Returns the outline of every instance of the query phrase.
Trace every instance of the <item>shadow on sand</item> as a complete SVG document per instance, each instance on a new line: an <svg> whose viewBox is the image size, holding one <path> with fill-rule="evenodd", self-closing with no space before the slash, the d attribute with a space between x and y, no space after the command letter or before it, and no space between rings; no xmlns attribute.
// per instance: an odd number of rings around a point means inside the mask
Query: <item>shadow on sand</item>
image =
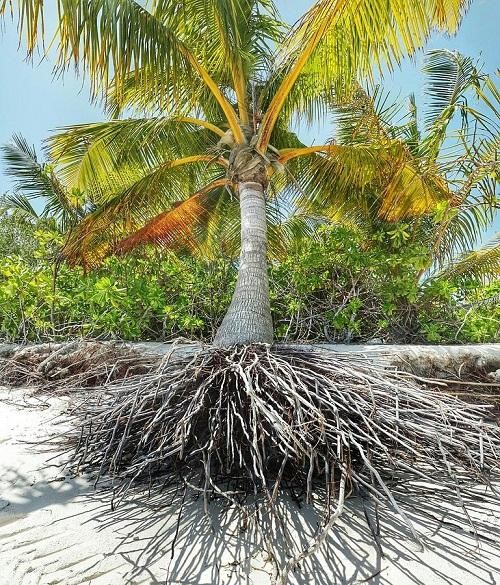
<svg viewBox="0 0 500 585"><path fill-rule="evenodd" d="M304 549L317 529L319 517L312 506L302 506L284 496L278 504L287 533L261 519L263 530L258 531L251 517L244 530L234 511L221 501L212 501L205 515L203 502L181 489L169 489L149 498L132 494L114 511L110 509L110 491L94 492L82 478L32 482L9 468L7 475L19 494L11 501L0 495L0 563L10 555L18 555L12 579L0 582L21 584L35 582L26 579L30 569L40 573L39 583L72 585L93 584L244 585L266 585L272 583L273 564L268 555L270 540L283 563L293 551ZM427 498L418 500L408 513L427 547L422 552L398 515L388 508L375 508L372 502L359 497L350 499L342 518L317 554L300 565L290 577L290 585L372 584L413 585L494 585L500 581L499 512L479 499L468 511L474 522L474 528L465 521L462 510L430 494Z"/></svg>

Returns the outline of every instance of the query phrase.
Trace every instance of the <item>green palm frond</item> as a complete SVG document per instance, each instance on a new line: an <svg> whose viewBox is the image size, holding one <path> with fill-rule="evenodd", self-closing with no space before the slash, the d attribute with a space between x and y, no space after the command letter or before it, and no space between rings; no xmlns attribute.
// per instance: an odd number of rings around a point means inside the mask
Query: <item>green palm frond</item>
<svg viewBox="0 0 500 585"><path fill-rule="evenodd" d="M64 71L72 64L89 76L94 97L107 94L112 80L116 97L118 101L123 87L130 79L130 74L139 70L143 84L156 86L156 79L162 79L166 94L162 101L169 104L171 112L184 111L185 88L189 87L196 93L200 85L204 85L209 89L232 130L236 140L241 144L245 141L234 110L218 84L207 69L211 62L202 63L193 50L165 20L134 0L58 0L59 18L55 36L59 41L57 46L59 70ZM29 56L41 42L46 34L43 26L44 0L18 0L12 4L16 7L20 34L25 33ZM0 15L6 10L4 5L0 10Z"/></svg>
<svg viewBox="0 0 500 585"><path fill-rule="evenodd" d="M270 257L272 259L282 260L288 256L292 250L300 250L301 244L304 240L313 241L318 238L317 226L324 222L310 214L304 213L297 209L293 209L291 212L287 213L285 208L281 206L273 206L272 203L268 206L268 234Z"/></svg>
<svg viewBox="0 0 500 585"><path fill-rule="evenodd" d="M175 88L188 83L194 86L195 79L180 41L175 33L138 2L131 0L95 0L89 1L57 0L59 19L57 24L58 46L58 68L65 71L73 63L89 75L94 95L106 88L112 77L118 88L132 70L140 66L145 76L152 80L159 76L167 79L175 98ZM18 16L20 32L24 32L29 55L43 40L44 32L43 19L45 8L43 0L18 0L13 3Z"/></svg>
<svg viewBox="0 0 500 585"><path fill-rule="evenodd" d="M282 25L278 19L276 9L272 0L190 0L180 3L170 0L157 1L154 13L171 28L189 45L200 61L205 64L212 77L219 85L231 87L234 91L242 124L249 124L249 102L251 97L248 91L248 81L257 77L260 71L265 70L273 45L281 39Z"/></svg>
<svg viewBox="0 0 500 585"><path fill-rule="evenodd" d="M403 124L399 125L397 129L397 135L406 145L414 157L420 156L420 146L422 139L422 133L419 126L418 117L418 110L415 95L411 94L408 99L408 112L403 120Z"/></svg>
<svg viewBox="0 0 500 585"><path fill-rule="evenodd" d="M7 193L0 198L0 210L11 212L23 218L36 220L40 219L40 214L36 211L28 197L21 193L15 193L11 194Z"/></svg>
<svg viewBox="0 0 500 585"><path fill-rule="evenodd" d="M448 265L431 277L434 279L461 280L485 283L500 278L500 233L497 233L488 243L479 249L462 254Z"/></svg>
<svg viewBox="0 0 500 585"><path fill-rule="evenodd" d="M490 227L494 220L500 207L500 202L498 192L500 171L499 148L499 136L489 140L481 139L478 144L466 145L469 155L461 158L459 162L454 165L458 176L453 178L454 193L448 208L439 222L438 226L431 237L434 263L440 268L451 260L456 254L473 249L483 233Z"/></svg>
<svg viewBox="0 0 500 585"><path fill-rule="evenodd" d="M269 69L274 44L280 42L283 35L284 25L279 19L273 2L269 0L191 0L180 3L170 0L156 2L152 11L155 17L172 30L204 67L226 96L238 108L243 124L249 124L248 111L252 104L253 96L250 82L266 76ZM171 99L174 90L163 75L151 79L141 67L136 67L123 81L110 83L107 93L108 111L115 117L128 108L155 113L168 111L177 113L202 112L208 119L215 119L221 116L220 107L210 90L202 84L181 84L175 88L176 100Z"/></svg>
<svg viewBox="0 0 500 585"><path fill-rule="evenodd" d="M29 145L25 138L19 135L14 135L11 144L4 145L1 149L6 168L6 174L14 179L14 190L19 192L6 197L14 208L24 209L26 213L33 215L30 200L37 199L43 201L43 210L41 214L35 214L44 217L52 217L56 219L63 231L76 222L84 212L83 206L84 202L77 191L71 192L61 180L59 175L55 173L53 166L49 164L39 162L35 149Z"/></svg>
<svg viewBox="0 0 500 585"><path fill-rule="evenodd" d="M224 119L220 107L209 88L201 83L192 86L188 84L182 85L174 90L168 80L160 76L151 80L141 67L130 72L119 84L114 78L107 86L104 101L105 110L110 118L115 119L134 112L140 115L163 116L167 113L170 117L188 115L195 112L198 116L201 112L206 119L215 120ZM227 128L227 121L222 122Z"/></svg>
<svg viewBox="0 0 500 585"><path fill-rule="evenodd" d="M361 211L367 216L375 214L392 221L406 217L421 215L430 211L440 202L448 200L450 196L445 182L434 174L422 172L412 159L405 145L397 141L384 141L386 142L346 145L335 145L328 154L305 157L297 163L301 166L295 168L289 164L289 171L295 181L299 206L314 213L334 218L343 213L356 214ZM288 186L293 190L293 182Z"/></svg>
<svg viewBox="0 0 500 585"><path fill-rule="evenodd" d="M393 101L389 93L385 91L377 84L370 93L359 85L354 88L352 98L348 103L338 105L333 108L333 119L335 124L337 141L342 144L351 144L374 143L406 138L405 129L407 125L405 120L409 115L403 112L403 105Z"/></svg>
<svg viewBox="0 0 500 585"><path fill-rule="evenodd" d="M193 123L173 118L149 118L147 119L129 119L66 127L48 140L48 150L52 159L57 165L58 171L69 185L99 193L109 191L110 181L116 191L120 182L136 178L143 170L153 168L167 161L212 151L221 137L213 131Z"/></svg>
<svg viewBox="0 0 500 585"><path fill-rule="evenodd" d="M2 157L5 164L5 171L7 175L14 179L14 190L22 189L25 194L30 197L43 197L52 196L55 190L62 195L64 188L61 184L51 172L51 168L43 163L39 162L35 148L29 144L23 136L19 135L14 135L11 142L1 147Z"/></svg>
<svg viewBox="0 0 500 585"><path fill-rule="evenodd" d="M480 70L469 57L447 50L435 50L428 53L423 71L427 74L427 83L425 92L428 97L428 112L426 118L427 134L421 145L422 153L435 161L441 154L441 150L449 134L453 121L459 112L462 134L468 134L471 126L473 126L472 133L476 135L484 135L488 138L498 136L499 126L498 121L500 102L497 90L489 77ZM467 97L471 93L479 104L480 103L492 112L492 116L471 106Z"/></svg>

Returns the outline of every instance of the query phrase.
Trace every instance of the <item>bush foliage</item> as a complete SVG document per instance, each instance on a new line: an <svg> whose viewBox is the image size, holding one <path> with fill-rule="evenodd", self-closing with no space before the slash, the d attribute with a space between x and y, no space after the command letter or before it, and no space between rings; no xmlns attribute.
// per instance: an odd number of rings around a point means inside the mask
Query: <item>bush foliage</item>
<svg viewBox="0 0 500 585"><path fill-rule="evenodd" d="M428 263L428 250L422 245L409 243L407 225L398 224L376 231L368 241L355 231L339 227L320 228L316 238L305 239L270 269L272 307L277 340L354 342L376 338L389 342L488 342L498 340L500 335L500 281L481 286L467 281L458 283L443 279L423 280L419 276ZM236 265L228 258L205 261L153 250L123 258L109 258L100 270L86 274L81 269L54 262L63 238L49 219L35 223L5 215L0 222L0 336L4 341L62 339L76 336L133 340L164 340L180 336L209 340L213 335L229 304L236 276Z"/></svg>

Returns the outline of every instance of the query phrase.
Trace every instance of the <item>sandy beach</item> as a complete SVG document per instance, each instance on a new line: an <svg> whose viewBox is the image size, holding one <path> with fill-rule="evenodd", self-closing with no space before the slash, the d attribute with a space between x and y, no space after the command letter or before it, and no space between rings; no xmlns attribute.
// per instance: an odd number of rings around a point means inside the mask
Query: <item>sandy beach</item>
<svg viewBox="0 0 500 585"><path fill-rule="evenodd" d="M241 584L270 585L273 568L262 545L252 530L231 534L231 510L222 511L217 503L211 506L209 517L205 516L200 502L190 498L183 502L180 494L164 493L153 498L126 502L112 512L109 492L96 490L85 478L69 478L61 471L58 454L42 443L48 437L65 429L69 399L29 395L28 391L1 389L0 394L0 585L134 585L151 584L234 585ZM305 562L290 578L291 585L319 584L438 585L494 585L500 582L500 508L479 503L470 513L477 521L478 537L452 506L443 507L431 499L421 503L411 516L426 545L423 553L396 516L380 510L380 548L373 539L361 500L353 498L339 524L316 557ZM295 543L305 543L316 527L314 515L308 508L284 501L283 510L296 535ZM278 546L285 556L289 545L282 542ZM374 518L369 505L364 504L369 518Z"/></svg>

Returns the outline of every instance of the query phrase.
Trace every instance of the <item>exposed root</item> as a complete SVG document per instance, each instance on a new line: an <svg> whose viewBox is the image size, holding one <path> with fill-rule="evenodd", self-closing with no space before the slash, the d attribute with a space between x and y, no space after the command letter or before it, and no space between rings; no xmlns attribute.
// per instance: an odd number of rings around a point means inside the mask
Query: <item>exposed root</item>
<svg viewBox="0 0 500 585"><path fill-rule="evenodd" d="M467 497L478 497L468 490L477 484L489 485L490 477L497 473L500 436L498 425L490 419L488 409L418 385L406 374L385 370L360 355L251 346L228 349L212 348L190 356L166 358L144 375L134 375L107 384L101 393L89 393L81 407L81 428L72 439L72 465L76 469L93 473L96 480L111 476L115 480L117 501L133 486L178 481L199 493L207 505L212 498L224 497L241 512L242 526L252 518L258 526L265 516L270 526L287 531L275 504L280 491L286 490L323 509L316 537L302 550L291 552L287 562L277 567L276 583L286 584L288 575L301 561L316 551L341 513L345 498L356 489L369 493L375 502L388 502L419 539L396 495L401 487L410 483L417 499L427 492L439 493L445 501L457 501L466 509ZM279 558L268 535L264 535L271 559Z"/></svg>
<svg viewBox="0 0 500 585"><path fill-rule="evenodd" d="M10 356L0 358L0 384L15 386L43 387L44 390L71 389L104 385L113 381L147 373L158 365L159 358L145 355L128 347L111 343L75 341L68 343L51 343L29 346L13 352Z"/></svg>

